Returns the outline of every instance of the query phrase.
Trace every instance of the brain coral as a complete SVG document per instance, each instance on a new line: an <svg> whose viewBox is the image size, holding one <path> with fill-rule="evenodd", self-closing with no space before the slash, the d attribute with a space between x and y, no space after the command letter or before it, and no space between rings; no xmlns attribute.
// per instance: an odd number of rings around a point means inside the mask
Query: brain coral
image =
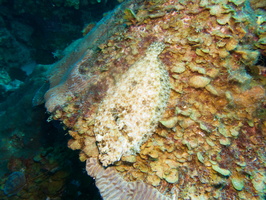
<svg viewBox="0 0 266 200"><path fill-rule="evenodd" d="M86 36L69 47L69 54L50 68L50 88L45 95L47 109L51 114L51 119L60 120L69 130L69 134L73 137L67 145L72 149L80 149L80 161L87 161L87 172L96 179L96 183L104 199L131 199L133 192L138 200L146 192L152 199L263 199L265 194L265 146L266 120L265 87L266 83L262 59L265 58L266 21L265 6L256 1L234 0L221 0L217 1L201 0L160 1L152 0L142 1L126 1L102 19Z"/></svg>

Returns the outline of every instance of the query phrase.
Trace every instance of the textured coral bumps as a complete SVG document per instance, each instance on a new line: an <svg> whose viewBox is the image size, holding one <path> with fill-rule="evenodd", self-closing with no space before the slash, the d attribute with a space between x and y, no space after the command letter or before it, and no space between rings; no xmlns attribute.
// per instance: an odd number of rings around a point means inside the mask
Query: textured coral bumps
<svg viewBox="0 0 266 200"><path fill-rule="evenodd" d="M148 199L155 200L171 200L171 198L165 196L158 192L157 190L141 181L136 182L128 182L123 179L113 168L109 168L105 169L101 166L95 158L89 158L86 163L86 170L91 176L96 178L96 185L100 191L102 197L106 200L112 200L116 199L123 200L137 200L144 199L150 200Z"/></svg>
<svg viewBox="0 0 266 200"><path fill-rule="evenodd" d="M71 89L71 95L63 101L55 104L51 110L53 119L60 120L70 129L69 134L73 137L68 144L71 149L80 149L80 160L87 161L87 172L96 179L96 183L105 199L112 199L130 196L133 191L140 193L146 190L153 193L160 199L160 195L174 199L262 199L265 192L265 135L266 131L265 112L265 78L261 76L251 76L248 69L256 69L260 54L266 54L263 42L266 28L261 16L266 16L265 10L250 6L248 1L234 1L228 0L212 1L204 0L160 1L149 0L145 1L126 1L121 7L114 11L116 17L108 18L115 21L112 25L123 28L115 31L109 26L108 39L92 43L96 45L76 59L58 83L52 85L51 91L61 84L67 89ZM70 72L77 72L87 84L82 84L82 90L72 81L76 78ZM94 29L93 34L98 32L104 36L102 29ZM47 92L47 102L54 97ZM69 93L59 90L61 96ZM91 38L87 35L83 40ZM123 186L130 187L125 190Z"/></svg>
<svg viewBox="0 0 266 200"><path fill-rule="evenodd" d="M116 84L112 87L108 89L107 94L102 103L100 104L95 121L94 133L96 134L96 140L98 144L100 154L99 158L103 165L106 166L120 159L122 155L126 156L135 154L139 152L141 144L147 140L154 130L158 123L166 107L169 96L170 86L168 74L163 63L158 59L158 55L162 52L165 46L161 43L153 43L148 49L145 56L141 58L131 66L127 72L123 74Z"/></svg>

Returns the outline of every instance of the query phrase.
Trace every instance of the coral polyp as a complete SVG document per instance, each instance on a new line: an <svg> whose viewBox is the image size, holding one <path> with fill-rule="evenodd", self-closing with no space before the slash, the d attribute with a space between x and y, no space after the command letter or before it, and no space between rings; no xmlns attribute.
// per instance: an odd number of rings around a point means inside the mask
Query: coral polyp
<svg viewBox="0 0 266 200"><path fill-rule="evenodd" d="M255 2L222 0L217 2L205 0L197 1L175 1L166 0L162 1L126 1L108 15L86 35L68 56L53 66L51 78L51 87L46 94L46 106L53 119L62 121L70 130L69 134L74 138L69 141L69 148L80 149L80 161L87 161L87 173L96 178L96 183L105 199L118 198L121 194L114 189L116 181L123 180L124 186L128 185L129 189L117 188L126 196L130 196L132 191L153 193L155 198L178 199L262 199L265 192L265 179L264 164L266 121L261 108L265 109L265 77L260 74L253 75L248 69L255 69L260 56L265 55L265 23L261 23L261 13L264 13ZM112 26L105 33L103 22Z"/></svg>

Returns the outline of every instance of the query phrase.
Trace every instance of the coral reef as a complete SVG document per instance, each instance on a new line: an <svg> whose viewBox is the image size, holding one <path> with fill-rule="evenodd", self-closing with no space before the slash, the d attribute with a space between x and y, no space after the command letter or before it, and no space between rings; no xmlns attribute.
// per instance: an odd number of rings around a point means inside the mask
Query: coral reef
<svg viewBox="0 0 266 200"><path fill-rule="evenodd" d="M259 59L265 55L265 8L256 2L229 0L213 1L203 0L151 1L126 1L103 19L82 39L78 41L66 57L51 67L50 78L50 87L45 96L47 110L51 113L51 119L60 120L69 130L69 134L73 137L68 144L71 149L80 149L80 161L87 161L87 173L94 177L104 199L114 199L131 194L131 189L141 183L139 194L144 190L160 192L166 199L263 199L265 194L265 135L266 131L265 110L265 77L261 71L253 74L258 68ZM120 181L124 182L129 188L122 191ZM162 199L160 196L153 199Z"/></svg>
<svg viewBox="0 0 266 200"><path fill-rule="evenodd" d="M0 86L0 93L2 98L8 93L9 93L16 90L20 88L20 87L23 83L23 82L16 79L12 81L7 71L3 69L1 70L0 71L0 79L1 77Z"/></svg>
<svg viewBox="0 0 266 200"><path fill-rule="evenodd" d="M96 179L96 184L100 191L103 198L107 200L111 200L116 199L128 199L132 200L147 199L151 199L170 200L170 198L164 196L159 192L155 189L145 184L141 181L137 182L126 182L123 178L118 175L114 169L110 168L104 169L98 162L96 158L91 158L87 160L86 169L89 174Z"/></svg>
<svg viewBox="0 0 266 200"><path fill-rule="evenodd" d="M84 166L78 162L78 157L76 153L67 148L66 143L69 138L56 122L48 123L45 109L42 105L38 106L44 99L37 94L32 106L32 100L37 90L41 93L47 87L46 66L39 64L51 64L67 53L68 49L62 51L71 41L82 36L81 30L85 23L95 22L101 18L103 13L112 8L116 3L100 3L91 5L89 0L71 1L79 2L78 9L75 8L75 4L67 4L72 0L66 1L61 0L49 1L30 0L26 2L19 0L12 1L0 0L0 124L0 148L1 152L0 167L0 199L4 200L35 199L101 199L93 183L93 179L88 176L84 176ZM44 84L41 90L37 89Z"/></svg>
<svg viewBox="0 0 266 200"><path fill-rule="evenodd" d="M87 176L84 176L82 170L85 167L79 163L77 159L73 159L77 162L71 161L71 158L76 158L77 154L66 147L55 143L55 147L42 148L42 151L36 153L34 158L26 158L12 157L9 159L8 168L12 173L7 174L7 176L2 176L0 183L1 190L0 191L0 199L4 200L35 199L90 199L99 200L101 196L95 192L95 189L92 185L94 181ZM75 171L79 168L80 172Z"/></svg>

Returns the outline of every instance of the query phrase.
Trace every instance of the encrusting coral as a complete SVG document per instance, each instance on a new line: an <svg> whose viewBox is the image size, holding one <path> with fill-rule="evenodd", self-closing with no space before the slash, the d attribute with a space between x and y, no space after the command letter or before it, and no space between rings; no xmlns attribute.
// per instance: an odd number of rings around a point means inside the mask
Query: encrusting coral
<svg viewBox="0 0 266 200"><path fill-rule="evenodd" d="M50 80L51 86L45 96L47 109L51 114L52 119L61 120L69 129L69 134L73 137L68 144L71 149L80 149L80 161L87 161L87 173L94 177L104 199L115 199L130 196L133 190L139 194L144 190L154 194L156 199L264 199L266 175L264 170L265 156L266 111L265 98L265 75L261 72L254 74L260 58L265 56L265 10L256 1L234 0L222 0L218 1L198 0L162 1L148 0L146 1L126 1L96 25L85 37L75 44L72 52L52 67ZM119 187L129 187L123 190ZM124 182L123 186L117 182Z"/></svg>

